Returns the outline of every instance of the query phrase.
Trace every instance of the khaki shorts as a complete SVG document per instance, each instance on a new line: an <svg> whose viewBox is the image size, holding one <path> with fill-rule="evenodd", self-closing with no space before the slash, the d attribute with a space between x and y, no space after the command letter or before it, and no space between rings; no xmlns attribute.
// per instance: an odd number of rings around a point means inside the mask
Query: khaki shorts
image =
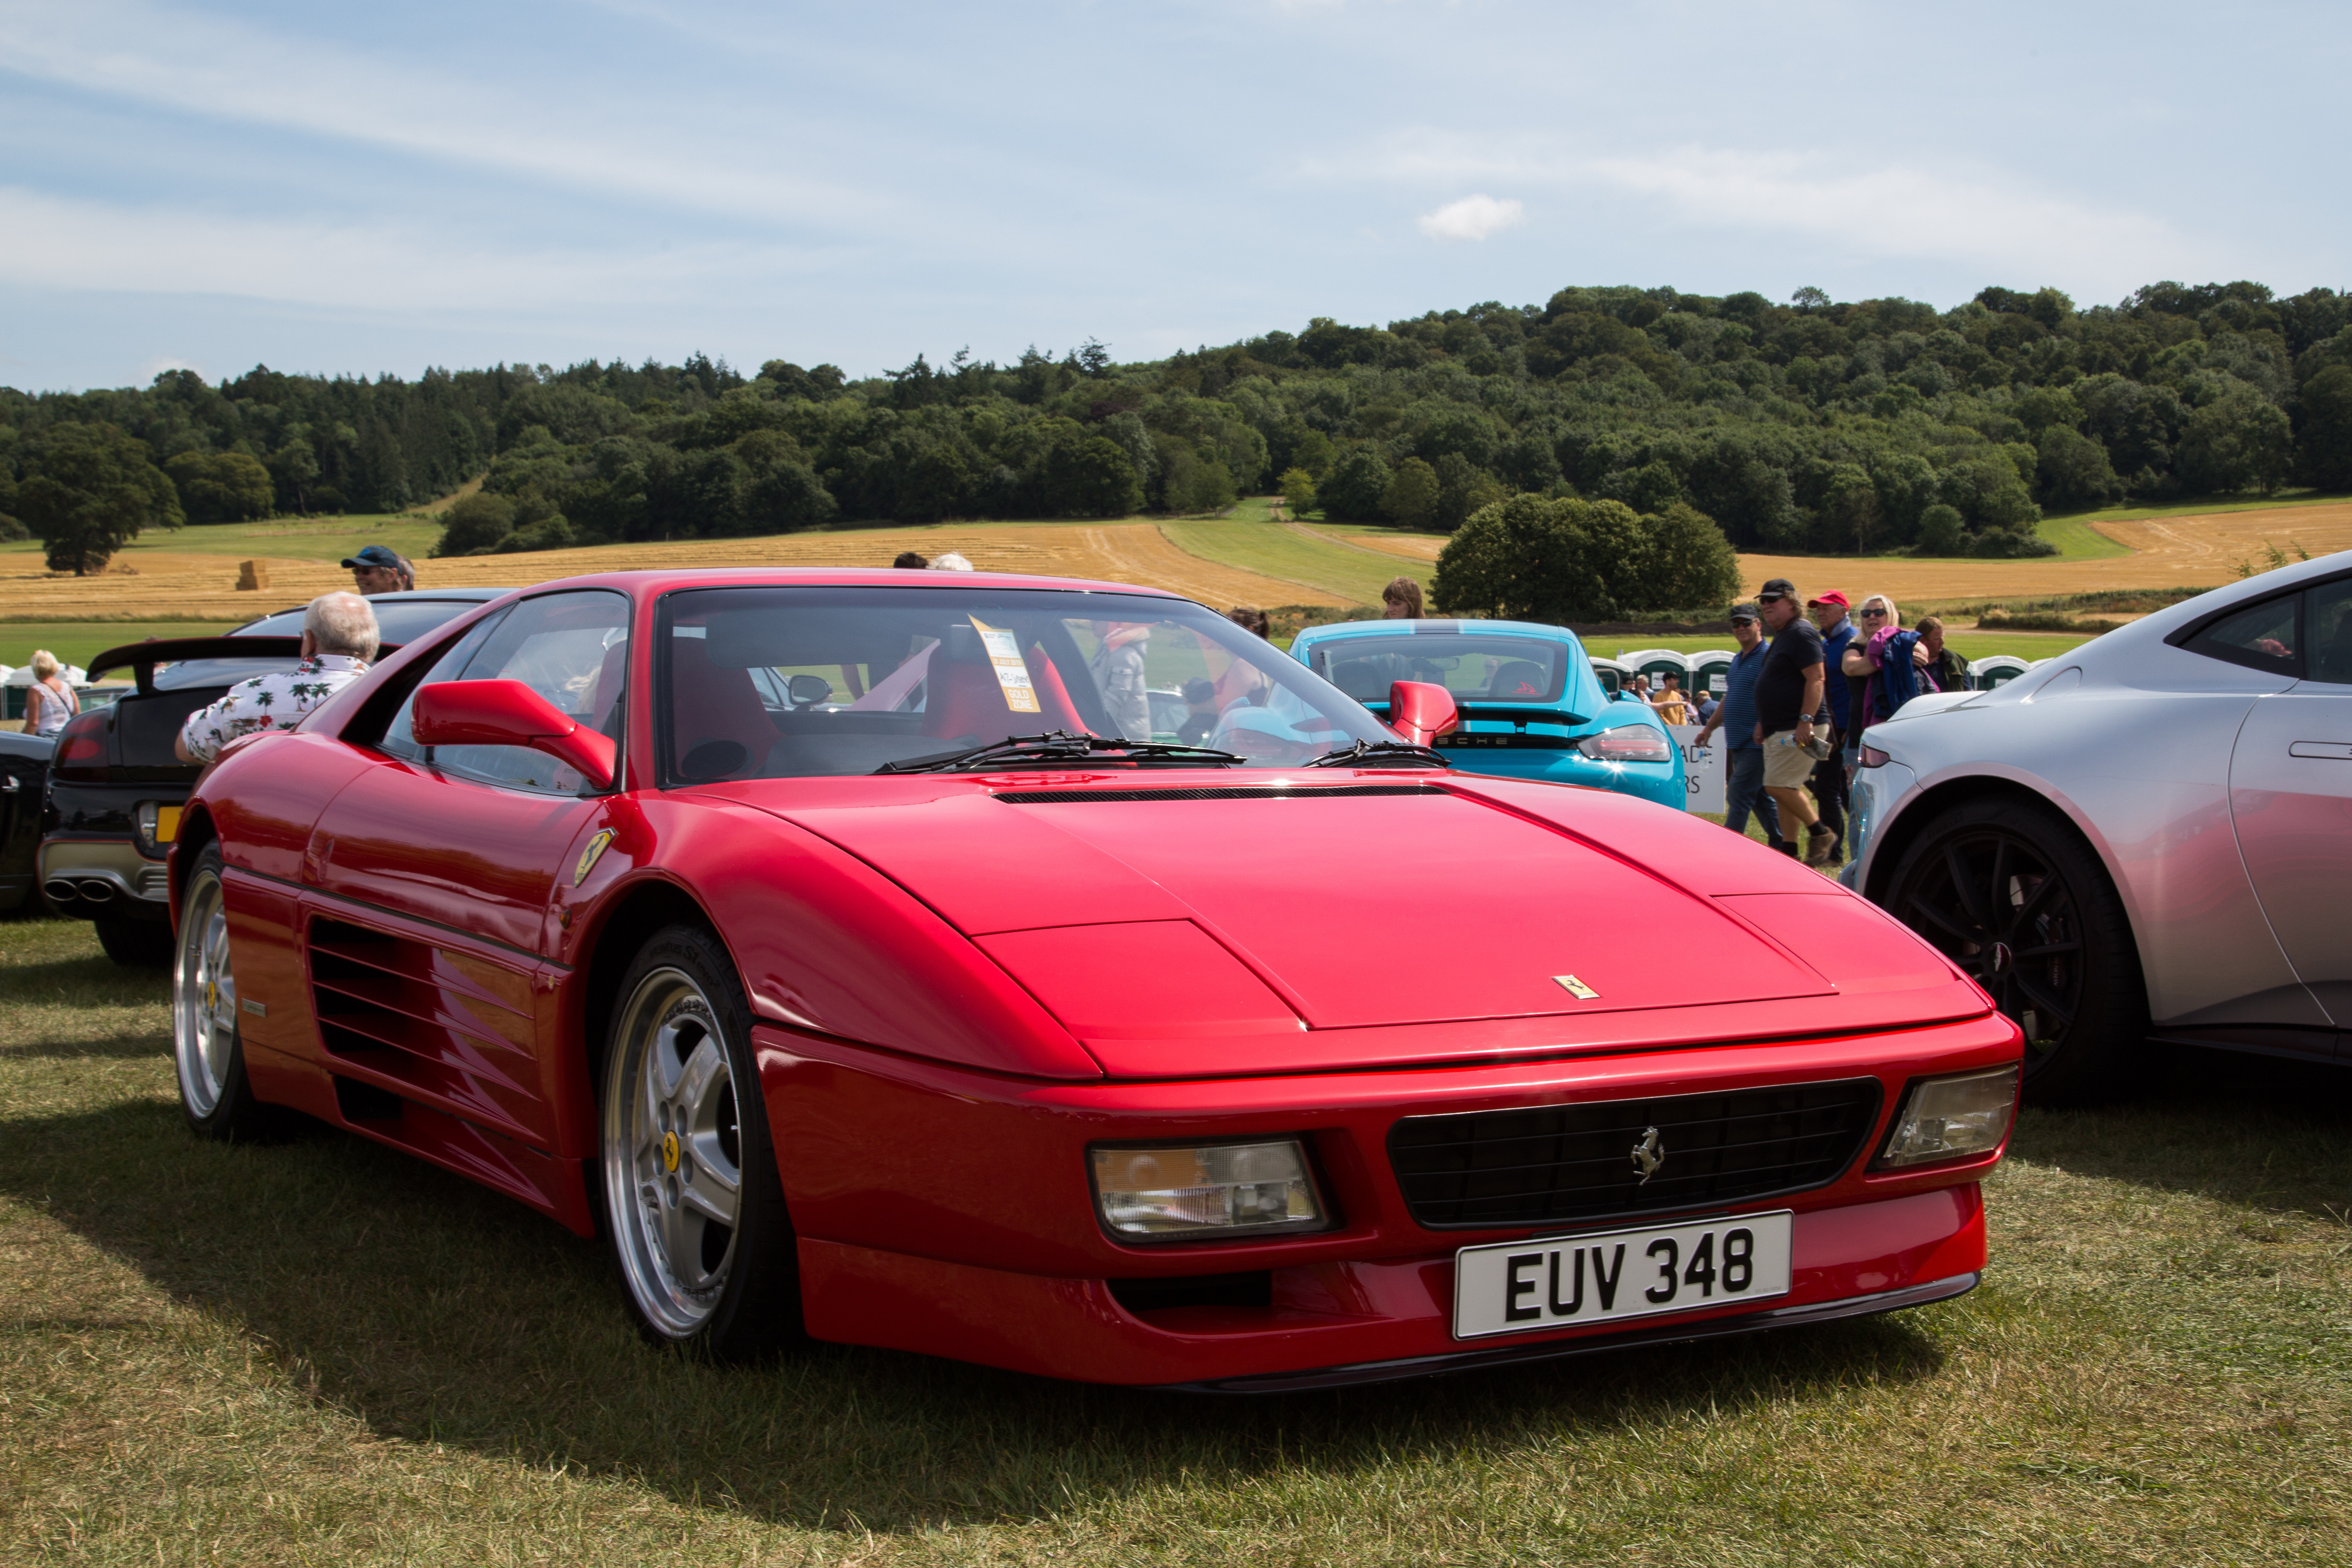
<svg viewBox="0 0 2352 1568"><path fill-rule="evenodd" d="M1816 764L1816 758L1795 742L1796 731L1792 728L1768 736L1762 743L1764 757L1764 785L1769 788L1800 788L1808 782Z"/></svg>

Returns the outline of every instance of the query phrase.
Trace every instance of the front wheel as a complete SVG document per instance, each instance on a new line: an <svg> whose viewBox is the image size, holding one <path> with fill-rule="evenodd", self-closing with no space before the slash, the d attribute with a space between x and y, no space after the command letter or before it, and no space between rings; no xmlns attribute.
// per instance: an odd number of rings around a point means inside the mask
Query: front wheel
<svg viewBox="0 0 2352 1568"><path fill-rule="evenodd" d="M1980 984L2025 1034L2024 1089L2043 1103L2079 1103L2113 1096L2126 1089L2133 1052L2142 1047L2149 1028L2145 984L2127 917L2104 868L2074 832L2045 807L2002 796L1967 802L1935 817L1904 853L1892 881L1887 908Z"/></svg>
<svg viewBox="0 0 2352 1568"><path fill-rule="evenodd" d="M796 1342L802 1335L795 1248L751 1048L749 1005L725 949L704 930L675 926L657 934L640 951L622 982L601 1078L601 1198L609 1236L639 1329L657 1343L701 1346L722 1359L741 1361Z"/></svg>
<svg viewBox="0 0 2352 1568"><path fill-rule="evenodd" d="M175 1068L181 1105L189 1126L201 1136L220 1141L259 1138L276 1131L280 1112L255 1098L247 1072L238 1022L238 997L225 906L221 854L216 847L207 847L197 858L187 878L178 936L172 945L173 970L173 1017Z"/></svg>

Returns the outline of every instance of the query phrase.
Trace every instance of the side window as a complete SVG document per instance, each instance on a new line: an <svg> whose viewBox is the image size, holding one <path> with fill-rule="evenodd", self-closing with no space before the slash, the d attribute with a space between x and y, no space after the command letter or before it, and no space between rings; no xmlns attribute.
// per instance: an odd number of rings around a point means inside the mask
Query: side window
<svg viewBox="0 0 2352 1568"><path fill-rule="evenodd" d="M525 600L512 609L463 665L460 679L516 679L530 687L560 711L618 742L622 734L630 603L625 595L604 590L583 590ZM429 765L453 774L506 787L546 794L576 795L583 787L580 775L548 755L527 748L500 746L446 746L430 749ZM444 679L437 666L432 679Z"/></svg>
<svg viewBox="0 0 2352 1568"><path fill-rule="evenodd" d="M2190 637L2184 645L2189 651L2241 666L2290 677L2299 677L2303 672L2302 606L2305 595L2299 592L2264 600L2228 614Z"/></svg>
<svg viewBox="0 0 2352 1568"><path fill-rule="evenodd" d="M2307 679L2352 686L2352 577L2322 584L2309 590L2305 610Z"/></svg>
<svg viewBox="0 0 2352 1568"><path fill-rule="evenodd" d="M504 617L504 611L484 617L420 670L411 670L406 691L401 695L377 744L380 750L411 763L424 763L426 750L414 741L411 721L415 692L426 684L456 679Z"/></svg>

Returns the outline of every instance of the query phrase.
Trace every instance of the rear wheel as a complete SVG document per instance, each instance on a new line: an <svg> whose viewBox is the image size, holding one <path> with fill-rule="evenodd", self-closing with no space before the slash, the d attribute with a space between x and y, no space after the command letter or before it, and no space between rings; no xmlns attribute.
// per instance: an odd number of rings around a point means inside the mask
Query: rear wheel
<svg viewBox="0 0 2352 1568"><path fill-rule="evenodd" d="M121 966L139 968L163 968L175 963L175 947L169 921L157 921L115 916L99 916L94 922L98 938L108 957Z"/></svg>
<svg viewBox="0 0 2352 1568"><path fill-rule="evenodd" d="M1969 801L1934 818L1904 854L1891 883L1890 910L1981 984L2025 1035L2024 1087L2032 1097L2048 1103L2084 1102L2119 1093L2149 1030L2145 985L2127 918L2105 869L2074 833L2045 807L2007 796Z"/></svg>
<svg viewBox="0 0 2352 1568"><path fill-rule="evenodd" d="M174 1058L182 1107L189 1126L201 1136L224 1141L259 1138L275 1131L280 1112L255 1099L246 1069L238 1022L238 996L228 935L218 848L210 846L198 857L186 879L178 939L173 946Z"/></svg>
<svg viewBox="0 0 2352 1568"><path fill-rule="evenodd" d="M623 978L600 1082L601 1137L599 1193L611 1241L638 1326L655 1342L700 1346L724 1360L746 1359L797 1342L802 1333L795 1248L751 1048L749 1005L724 948L704 930L673 926L649 940Z"/></svg>

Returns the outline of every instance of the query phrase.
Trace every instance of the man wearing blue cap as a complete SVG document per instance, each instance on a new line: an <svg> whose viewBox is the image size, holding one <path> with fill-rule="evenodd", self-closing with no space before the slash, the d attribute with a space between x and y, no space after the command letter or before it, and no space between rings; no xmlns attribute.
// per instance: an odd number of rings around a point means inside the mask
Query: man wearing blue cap
<svg viewBox="0 0 2352 1568"><path fill-rule="evenodd" d="M370 544L340 563L354 572L355 591L363 595L410 590L414 587L413 571L403 558L384 544Z"/></svg>

